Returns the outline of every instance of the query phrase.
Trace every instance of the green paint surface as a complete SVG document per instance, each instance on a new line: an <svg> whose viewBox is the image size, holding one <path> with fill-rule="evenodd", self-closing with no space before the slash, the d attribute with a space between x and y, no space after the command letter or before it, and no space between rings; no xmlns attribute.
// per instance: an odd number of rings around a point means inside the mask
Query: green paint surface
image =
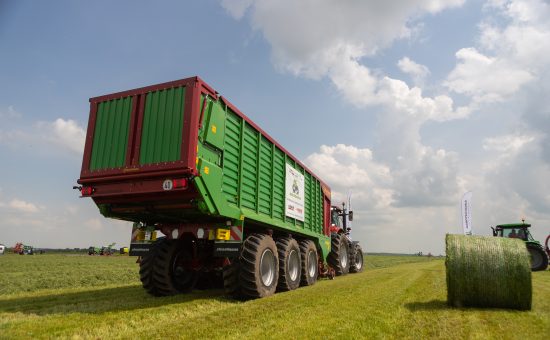
<svg viewBox="0 0 550 340"><path fill-rule="evenodd" d="M176 161L180 160L183 123L183 116L185 92L185 88L179 87L159 91L151 92L146 95L145 107L142 131L139 163L142 165L155 163Z"/></svg>
<svg viewBox="0 0 550 340"><path fill-rule="evenodd" d="M98 104L91 159L90 164L90 171L122 167L125 161L128 138L129 124L132 106L132 96L103 102Z"/></svg>

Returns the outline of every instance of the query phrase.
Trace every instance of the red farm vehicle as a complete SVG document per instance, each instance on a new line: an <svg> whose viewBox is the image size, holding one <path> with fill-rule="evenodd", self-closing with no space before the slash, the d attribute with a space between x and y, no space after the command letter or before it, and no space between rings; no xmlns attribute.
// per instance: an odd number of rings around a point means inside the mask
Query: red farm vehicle
<svg viewBox="0 0 550 340"><path fill-rule="evenodd" d="M19 242L13 247L13 252L20 255L34 255L34 249L32 246L24 245L23 243Z"/></svg>

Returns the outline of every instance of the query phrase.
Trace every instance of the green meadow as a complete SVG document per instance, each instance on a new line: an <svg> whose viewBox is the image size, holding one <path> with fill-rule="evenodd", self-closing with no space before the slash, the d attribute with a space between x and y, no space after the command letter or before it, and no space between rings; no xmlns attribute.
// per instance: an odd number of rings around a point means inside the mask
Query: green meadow
<svg viewBox="0 0 550 340"><path fill-rule="evenodd" d="M417 339L433 338L456 339L546 339L550 333L550 271L533 273L533 307L531 311L453 308L447 306L444 259L426 257L369 255L365 257L365 272L328 280L324 279L312 286L274 295L268 298L243 302L227 298L221 290L196 291L190 294L158 298L147 295L141 287L134 258L125 256L101 257L97 256L52 254L29 256L8 255L0 256L0 339L60 338L129 339L149 338L298 339L410 338Z"/></svg>

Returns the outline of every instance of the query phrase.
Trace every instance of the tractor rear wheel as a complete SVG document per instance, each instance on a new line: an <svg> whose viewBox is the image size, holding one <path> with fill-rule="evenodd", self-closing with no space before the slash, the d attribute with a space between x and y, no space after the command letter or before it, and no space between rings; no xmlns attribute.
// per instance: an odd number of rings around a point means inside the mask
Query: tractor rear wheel
<svg viewBox="0 0 550 340"><path fill-rule="evenodd" d="M243 298L257 298L269 296L275 293L277 287L279 272L279 262L277 248L275 243L271 236L262 234L252 234L244 241L240 258L239 273L239 283L240 293Z"/></svg>
<svg viewBox="0 0 550 340"><path fill-rule="evenodd" d="M331 245L331 251L328 256L327 261L331 267L335 270L337 276L348 274L350 266L350 262L348 244L345 234L337 234L333 233L331 236L332 240Z"/></svg>
<svg viewBox="0 0 550 340"><path fill-rule="evenodd" d="M351 262L350 268L350 272L353 273L358 273L363 271L363 265L364 263L362 247L358 244L354 244L354 260L352 264Z"/></svg>
<svg viewBox="0 0 550 340"><path fill-rule="evenodd" d="M279 238L276 243L279 260L279 277L277 289L280 291L289 291L298 288L300 284L301 274L301 262L300 249L298 243L295 239L284 237L286 238Z"/></svg>
<svg viewBox="0 0 550 340"><path fill-rule="evenodd" d="M178 240L168 240L164 238L160 238L154 244L152 248L147 255L143 256L140 263L140 279L145 290L150 294L156 296L165 296L172 295L189 291L193 289L199 276L199 272L192 269L191 266L192 257L191 246L186 242Z"/></svg>
<svg viewBox="0 0 550 340"><path fill-rule="evenodd" d="M301 263L301 286L309 286L313 285L317 281L318 273L318 258L317 249L313 241L309 240L305 240L300 242Z"/></svg>
<svg viewBox="0 0 550 340"><path fill-rule="evenodd" d="M540 247L534 246L536 245L527 244L527 249L530 255L531 261L531 270L534 271L540 271L545 270L548 266L548 257L544 250Z"/></svg>

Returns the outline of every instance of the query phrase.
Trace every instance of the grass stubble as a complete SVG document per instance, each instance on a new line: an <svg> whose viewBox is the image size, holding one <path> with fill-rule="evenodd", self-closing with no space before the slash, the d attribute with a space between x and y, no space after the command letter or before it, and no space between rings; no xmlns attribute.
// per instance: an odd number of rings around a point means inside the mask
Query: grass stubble
<svg viewBox="0 0 550 340"><path fill-rule="evenodd" d="M445 265L442 259L406 256L365 256L365 272L329 280L321 280L313 286L275 295L269 298L243 302L226 298L221 290L196 291L190 294L159 298L148 296L141 287L134 258L125 256L103 257L72 257L60 255L28 256L4 255L0 260L0 339L31 338L190 338L219 338L230 339L245 338L308 339L391 338L501 338L544 339L550 332L550 271L533 273L533 306L530 312L504 309L452 308L447 305L446 296Z"/></svg>

